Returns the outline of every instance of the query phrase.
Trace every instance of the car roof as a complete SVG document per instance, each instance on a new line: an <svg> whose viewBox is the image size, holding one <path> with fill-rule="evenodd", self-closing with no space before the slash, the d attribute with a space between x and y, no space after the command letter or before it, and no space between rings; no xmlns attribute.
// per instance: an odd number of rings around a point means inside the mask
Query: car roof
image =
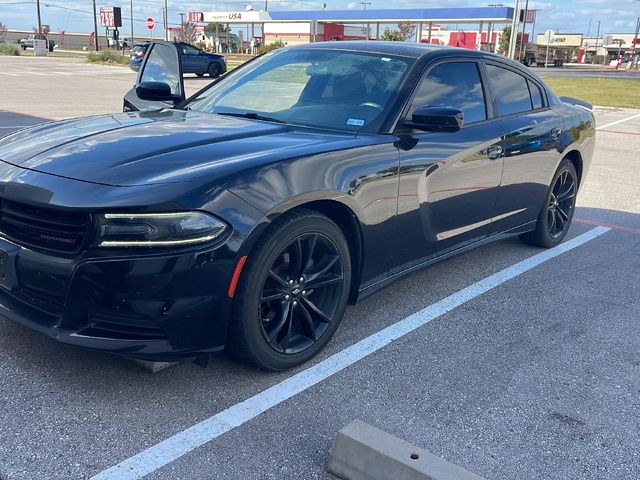
<svg viewBox="0 0 640 480"><path fill-rule="evenodd" d="M531 77L540 79L534 72L515 61L493 53L468 49L464 48L420 43L385 41L372 40L372 41L360 40L362 41L339 41L319 42L286 47L290 49L326 49L376 53L408 57L416 59L426 57L433 59L440 58L457 58L461 57L491 60L508 65Z"/></svg>

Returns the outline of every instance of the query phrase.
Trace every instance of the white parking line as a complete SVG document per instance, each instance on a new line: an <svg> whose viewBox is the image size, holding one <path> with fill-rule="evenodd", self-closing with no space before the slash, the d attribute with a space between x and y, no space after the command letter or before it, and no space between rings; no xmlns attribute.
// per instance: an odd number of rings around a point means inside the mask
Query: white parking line
<svg viewBox="0 0 640 480"><path fill-rule="evenodd" d="M612 126L632 120L636 118L640 118L640 114L636 114L629 117L624 118L601 126L597 126L596 130L600 130L605 129Z"/></svg>
<svg viewBox="0 0 640 480"><path fill-rule="evenodd" d="M469 286L435 303L376 333L275 385L149 448L94 476L91 480L129 480L140 479L197 448L241 425L277 405L315 385L409 333L465 303L541 264L581 245L607 232L609 228L597 227L556 247L539 253Z"/></svg>

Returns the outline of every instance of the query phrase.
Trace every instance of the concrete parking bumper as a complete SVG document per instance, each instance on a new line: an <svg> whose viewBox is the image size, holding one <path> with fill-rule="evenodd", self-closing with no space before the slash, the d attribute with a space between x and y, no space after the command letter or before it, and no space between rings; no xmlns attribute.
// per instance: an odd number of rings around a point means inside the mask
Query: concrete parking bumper
<svg viewBox="0 0 640 480"><path fill-rule="evenodd" d="M411 444L359 420L355 420L340 430L335 438L330 451L328 467L328 472L346 480L483 480L483 478Z"/></svg>

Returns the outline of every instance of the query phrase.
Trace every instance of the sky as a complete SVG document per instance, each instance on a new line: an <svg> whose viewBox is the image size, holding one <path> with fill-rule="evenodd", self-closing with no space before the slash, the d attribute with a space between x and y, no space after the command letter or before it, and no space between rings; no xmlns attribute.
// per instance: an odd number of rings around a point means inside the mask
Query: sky
<svg viewBox="0 0 640 480"><path fill-rule="evenodd" d="M548 29L563 33L582 33L595 38L600 20L600 34L634 32L637 18L640 14L640 0L547 0L529 2L529 9L539 9L535 29L538 34ZM42 24L50 24L52 31L87 32L92 31L92 0L65 1L61 0L40 0L41 6ZM264 9L264 0L252 2L246 0L208 1L168 0L170 23L178 24L180 20L179 12L198 11L233 11L244 10L246 4L256 9ZM29 30L36 24L36 0L0 0L0 20L10 29ZM462 0L454 3L442 0L367 0L369 9L485 6L500 0ZM157 24L161 24L163 0L133 0L134 29L136 34L146 33L145 20L149 17L154 18ZM320 10L323 2L312 1L268 0L268 10ZM114 0L112 4L105 0L97 0L97 8L104 6L122 6L124 30L129 31L130 5L131 0ZM359 1L326 0L327 9L360 9L364 6ZM504 1L503 6L513 6L514 2ZM157 26L155 32L161 32Z"/></svg>

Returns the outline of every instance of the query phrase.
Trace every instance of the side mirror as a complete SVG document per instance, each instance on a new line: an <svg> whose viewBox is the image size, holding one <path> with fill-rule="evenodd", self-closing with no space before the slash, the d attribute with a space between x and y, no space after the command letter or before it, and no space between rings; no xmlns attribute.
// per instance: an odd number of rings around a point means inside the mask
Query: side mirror
<svg viewBox="0 0 640 480"><path fill-rule="evenodd" d="M139 99L151 101L174 101L182 99L179 95L173 94L169 85L163 82L144 81L136 86L136 94Z"/></svg>
<svg viewBox="0 0 640 480"><path fill-rule="evenodd" d="M135 86L124 96L124 111L147 111L171 108L185 99L185 93L182 75L182 64L178 50L179 45L172 42L158 41L151 41L144 51L144 59L139 71Z"/></svg>
<svg viewBox="0 0 640 480"><path fill-rule="evenodd" d="M417 109L413 112L411 121L406 124L415 129L434 132L457 132L462 128L464 121L464 115L462 111L458 109L446 107L439 107L425 106Z"/></svg>

